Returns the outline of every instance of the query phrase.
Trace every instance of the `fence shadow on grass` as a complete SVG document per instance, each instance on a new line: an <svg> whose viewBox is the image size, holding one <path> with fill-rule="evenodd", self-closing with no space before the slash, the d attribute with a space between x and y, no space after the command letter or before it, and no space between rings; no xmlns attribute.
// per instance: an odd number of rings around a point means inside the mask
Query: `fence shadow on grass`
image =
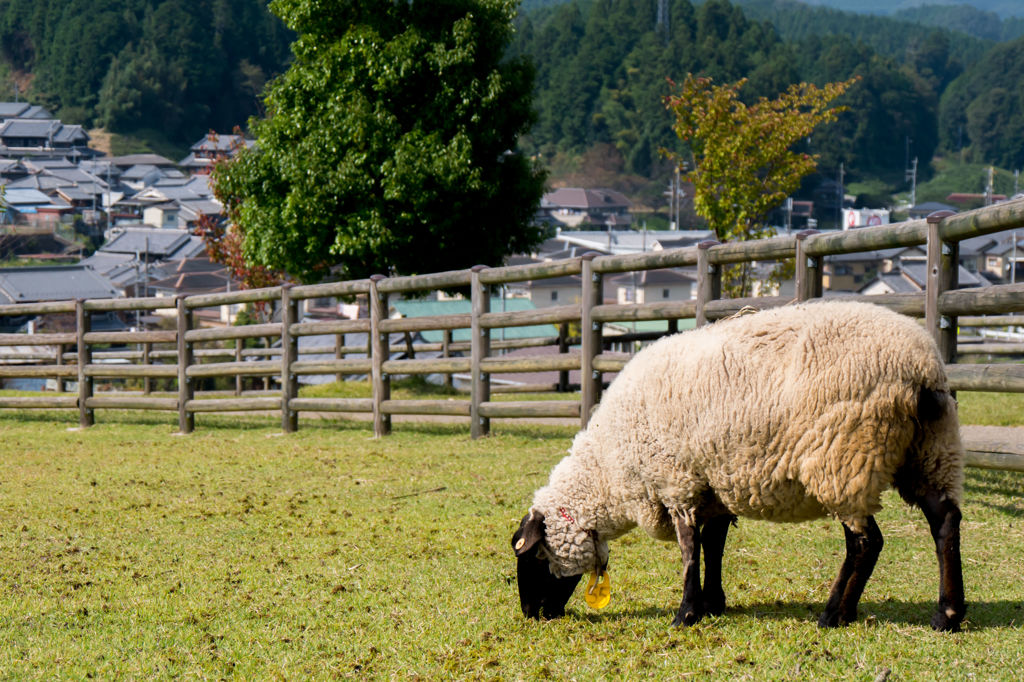
<svg viewBox="0 0 1024 682"><path fill-rule="evenodd" d="M858 624L873 618L876 624L891 624L901 626L917 626L930 628L930 620L936 606L934 601L862 600L860 604ZM815 624L824 606L823 602L760 602L727 607L720 619L747 618L758 620L789 621L801 621ZM1013 627L1024 630L1024 601L1018 600L971 601L968 593L968 606L964 630L977 630L1001 627ZM604 619L624 620L629 619L663 619L668 623L673 619L679 604L673 604L663 608L649 607L635 609L627 608L605 614L577 611L569 616L580 620L597 621Z"/></svg>
<svg viewBox="0 0 1024 682"><path fill-rule="evenodd" d="M264 416L248 413L238 415L220 414L202 415L198 417L204 428L214 431L243 429L280 431L280 418L275 415ZM538 440L549 440L563 451L577 429L553 424L536 424L520 422L504 424L495 432L495 436L527 437ZM176 432L178 426L173 416L168 414L119 410L98 410L97 426L151 426ZM23 411L0 413L0 427L6 420L77 428L79 424L78 411ZM346 432L373 437L372 425L365 420L342 417L331 417L322 419L308 418L303 422L303 429L312 432ZM411 421L403 423L402 431L422 435L460 438L469 437L464 422L446 421Z"/></svg>
<svg viewBox="0 0 1024 682"><path fill-rule="evenodd" d="M1024 517L1024 509L1019 505L1021 475L1014 472L1002 472L990 470L980 470L974 469L967 478L964 485L965 498L968 502L980 505L992 510L1018 518ZM991 496L999 496L1008 501L1019 501L1015 506L1012 502L1006 504L999 504L985 499Z"/></svg>

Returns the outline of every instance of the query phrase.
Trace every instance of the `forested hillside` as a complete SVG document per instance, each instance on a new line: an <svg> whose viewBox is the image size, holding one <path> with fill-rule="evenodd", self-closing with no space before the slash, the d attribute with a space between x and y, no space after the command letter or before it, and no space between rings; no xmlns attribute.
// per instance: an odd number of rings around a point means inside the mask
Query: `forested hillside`
<svg viewBox="0 0 1024 682"><path fill-rule="evenodd" d="M978 37L966 30L971 24L935 24L933 17L943 16L930 11L941 9L933 6L910 14L899 13L891 17L866 14L859 14L823 7L810 6L798 0L734 0L734 4L740 5L748 18L770 22L785 41L801 41L812 37L843 36L857 42L862 42L878 53L901 60L911 58L923 46L927 51L928 45L940 38L947 42L951 61L962 64L976 61L992 45L988 37ZM1002 31L1003 22L995 15L984 15L995 17L995 23L986 26L988 31ZM911 17L922 17L920 21Z"/></svg>
<svg viewBox="0 0 1024 682"><path fill-rule="evenodd" d="M973 159L997 164L1006 168L1019 169L1024 163L1024 93L1021 89L1021 82L1024 75L1024 37L1014 41L998 45L951 84L944 93L940 105L939 116L942 140L946 149L955 150L970 145Z"/></svg>
<svg viewBox="0 0 1024 682"><path fill-rule="evenodd" d="M806 150L820 155L820 171L832 177L842 164L848 180L870 181L894 189L902 185L909 160L919 158L922 178L927 176L931 159L940 147L966 160L1016 167L1024 163L1024 106L1016 86L1024 76L1024 39L1000 43L904 20L846 13L787 0L708 0L698 3L687 0L572 0L546 3L534 0L534 9L521 13L516 50L533 57L537 65L536 102L539 120L526 144L557 170L567 166L565 158L585 159L638 177L667 177L661 149L679 149L661 100L687 72L703 73L721 82L747 78L746 99L774 95L793 82L808 81L820 84L859 76L859 80L839 102L848 108L838 121L807 139Z"/></svg>
<svg viewBox="0 0 1024 682"><path fill-rule="evenodd" d="M901 10L915 8L926 5L954 5L958 4L955 0L803 0L809 4L826 6L850 12L859 12L877 14L890 14ZM966 5L985 11L996 13L1003 16L1024 16L1024 9L1019 0L961 0L959 4Z"/></svg>
<svg viewBox="0 0 1024 682"><path fill-rule="evenodd" d="M822 155L822 165L835 167L843 161L853 173L902 176L906 159L906 138L912 138L912 154L929 159L937 143L936 108L941 89L962 70L948 39L940 32L921 43L913 61L899 62L845 36L810 37L800 41L784 42L770 23L749 20L741 9L723 0L712 0L696 6L686 0L671 0L665 17L659 17L657 4L646 0L595 0L591 3L571 2L522 15L517 48L536 60L538 123L529 142L548 158L561 151L582 151L598 143L612 144L621 152L626 171L646 176L659 161L659 149L677 146L661 98L671 90L667 79L679 80L688 72L700 72L722 81L750 78L745 93L750 98L775 94L790 84L804 79L820 84L859 75L861 79L841 101L851 109L834 125L813 138L809 149Z"/></svg>
<svg viewBox="0 0 1024 682"><path fill-rule="evenodd" d="M893 17L925 26L948 28L953 27L957 30L978 38L995 41L1009 41L1024 35L1024 17L1009 17L1003 18L994 12L988 12L966 5L930 5L896 12Z"/></svg>
<svg viewBox="0 0 1024 682"><path fill-rule="evenodd" d="M0 2L0 50L9 72L3 99L13 99L16 81L22 98L44 105L67 122L106 127L115 132L155 131L176 145L192 143L210 129L228 130L259 110L259 95L266 79L284 69L291 37L281 22L267 11L264 0L4 0Z"/></svg>
<svg viewBox="0 0 1024 682"><path fill-rule="evenodd" d="M1024 77L1024 18L1009 18L999 0L965 6L908 7L916 3L886 2L895 18L853 13L787 0L573 0L523 0L513 52L531 57L536 66L535 105L539 119L523 145L557 170L578 166L583 157L614 174L655 181L652 197L662 190L668 167L660 150L679 148L662 100L670 91L669 79L681 80L688 72L706 73L720 82L748 78L744 97L771 96L798 80L822 83L861 77L839 103L850 108L839 121L807 140L805 149L821 155L820 169L831 177L842 163L849 180L881 179L890 189L902 183L908 159L919 157L923 173L937 150L970 161L1016 167L1024 164L1024 103L1019 84ZM0 99L19 97L45 106L66 121L186 146L210 129L225 131L260 112L263 84L287 66L291 33L266 8L266 0L0 0Z"/></svg>

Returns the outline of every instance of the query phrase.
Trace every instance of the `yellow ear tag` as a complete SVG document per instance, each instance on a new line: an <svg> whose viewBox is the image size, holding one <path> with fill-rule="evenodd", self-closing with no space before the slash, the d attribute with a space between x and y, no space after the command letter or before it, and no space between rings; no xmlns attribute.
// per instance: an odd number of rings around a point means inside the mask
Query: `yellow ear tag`
<svg viewBox="0 0 1024 682"><path fill-rule="evenodd" d="M608 605L610 598L610 579L606 571L602 571L600 575L592 573L584 594L585 602L592 608L597 609L601 609Z"/></svg>

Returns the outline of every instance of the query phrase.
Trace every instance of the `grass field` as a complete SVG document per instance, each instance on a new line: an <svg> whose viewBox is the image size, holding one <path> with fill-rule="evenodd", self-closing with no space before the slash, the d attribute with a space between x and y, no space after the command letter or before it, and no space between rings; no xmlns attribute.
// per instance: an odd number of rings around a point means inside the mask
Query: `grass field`
<svg viewBox="0 0 1024 682"><path fill-rule="evenodd" d="M303 420L300 432L282 437L275 419L200 416L195 434L175 437L172 416L100 412L97 426L76 431L77 414L3 412L0 419L0 675L5 679L161 678L295 679L372 678L599 679L603 678L824 679L872 680L888 669L892 679L1006 679L1021 674L1024 621L1024 475L970 470L963 524L963 552L969 607L963 634L936 634L927 626L937 591L937 568L925 520L890 493L878 520L887 542L861 605L861 621L843 630L823 631L814 625L843 553L842 531L834 520L784 526L743 520L729 536L725 564L728 611L688 629L668 628L681 593L679 550L635 532L611 545L612 603L602 612L589 611L578 594L570 601L568 618L549 623L528 622L520 616L509 540L532 495L570 444L572 428L502 424L491 437L472 442L462 424L398 424L392 437L374 440L366 423ZM993 415L994 406L976 405L980 414ZM960 405L971 410L971 394L963 394Z"/></svg>

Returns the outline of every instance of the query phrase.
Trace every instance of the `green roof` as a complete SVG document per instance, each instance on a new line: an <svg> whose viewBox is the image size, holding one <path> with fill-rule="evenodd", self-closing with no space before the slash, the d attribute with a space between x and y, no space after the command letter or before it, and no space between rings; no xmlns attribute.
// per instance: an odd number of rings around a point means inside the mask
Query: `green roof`
<svg viewBox="0 0 1024 682"><path fill-rule="evenodd" d="M605 323L627 330L627 333L666 332L668 331L668 322L664 320L652 320L648 321L626 322L628 321ZM677 329L683 331L696 328L696 320L691 318L677 320L678 324ZM615 337L607 337L613 340Z"/></svg>
<svg viewBox="0 0 1024 682"><path fill-rule="evenodd" d="M404 317L422 317L472 313L472 305L470 300L459 299L444 301L428 301L406 300L395 301L390 304ZM492 340L508 339L519 339L558 336L558 330L553 324L535 325L497 329L492 330L491 335ZM491 312L508 312L534 310L535 306L530 300L522 298L491 298L490 308ZM438 330L419 332L426 343L438 343L443 341L443 332ZM471 331L467 328L453 330L453 341L470 341Z"/></svg>

